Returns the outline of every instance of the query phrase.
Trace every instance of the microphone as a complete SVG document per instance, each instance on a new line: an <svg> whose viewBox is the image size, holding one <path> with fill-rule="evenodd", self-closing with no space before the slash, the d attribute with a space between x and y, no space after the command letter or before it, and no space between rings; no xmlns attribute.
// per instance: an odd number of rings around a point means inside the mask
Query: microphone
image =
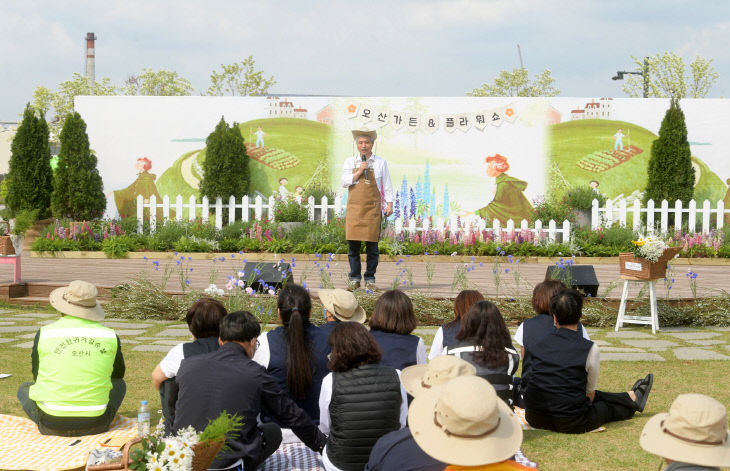
<svg viewBox="0 0 730 471"><path fill-rule="evenodd" d="M369 180L368 171L368 169L365 169L363 173L364 178L367 180ZM366 162L367 160L366 156L365 154L361 154L361 158L362 162Z"/></svg>

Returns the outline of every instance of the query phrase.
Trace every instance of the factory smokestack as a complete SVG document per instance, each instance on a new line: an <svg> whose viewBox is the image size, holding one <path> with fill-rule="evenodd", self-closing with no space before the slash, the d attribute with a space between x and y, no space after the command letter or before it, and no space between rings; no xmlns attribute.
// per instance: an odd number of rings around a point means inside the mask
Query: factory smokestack
<svg viewBox="0 0 730 471"><path fill-rule="evenodd" d="M93 87L95 80L95 41L97 38L93 32L88 32L86 36L86 75L89 85Z"/></svg>

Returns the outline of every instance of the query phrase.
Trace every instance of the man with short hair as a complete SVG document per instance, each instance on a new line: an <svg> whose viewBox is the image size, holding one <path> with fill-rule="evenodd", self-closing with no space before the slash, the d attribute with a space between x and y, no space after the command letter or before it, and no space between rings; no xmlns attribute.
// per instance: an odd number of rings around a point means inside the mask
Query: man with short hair
<svg viewBox="0 0 730 471"><path fill-rule="evenodd" d="M352 130L358 154L346 160L343 167L341 182L343 187L348 189L346 216L346 238L348 242L348 256L350 268L348 288L352 290L360 287L362 275L361 270L360 250L363 240L366 244L366 269L364 275L367 290L376 290L375 275L379 259L378 243L382 216L389 217L393 212L393 189L387 163L384 159L373 154L372 149L378 133L374 130ZM386 203L385 211L381 207L381 197Z"/></svg>
<svg viewBox="0 0 730 471"><path fill-rule="evenodd" d="M584 433L595 429L607 422L630 419L636 411L643 412L653 381L653 375L649 374L644 378L636 381L631 390L620 393L610 393L597 390L600 359L598 347L591 341L584 338L578 327L582 312L583 297L577 290L564 288L551 298L549 311L557 328L548 334L524 339L525 361L531 363L530 379L524 392L526 419L531 426L563 433Z"/></svg>
<svg viewBox="0 0 730 471"><path fill-rule="evenodd" d="M296 405L262 366L252 360L256 350L260 333L260 323L250 312L238 311L227 315L221 322L219 342L222 346L217 351L192 357L183 361L177 375L179 393L173 431L192 425L197 430L203 430L210 419L215 419L224 411L230 414L238 414L243 420L243 426L237 438L228 440L229 451L218 456L210 468L230 468L243 464L246 470L253 470L277 449L282 439L280 426L274 423L257 424L257 417L264 409L282 425L291 429L310 449L320 452L326 442L326 438L303 410Z"/></svg>
<svg viewBox="0 0 730 471"><path fill-rule="evenodd" d="M108 430L126 394L126 385L124 381L125 367L119 338L112 329L99 324L105 317L104 310L97 300L97 289L93 284L77 279L65 287L55 289L49 296L50 304L63 315L59 320L40 328L35 337L31 355L34 382L26 382L19 387L17 396L29 418L37 424L41 435L80 436L102 433Z"/></svg>

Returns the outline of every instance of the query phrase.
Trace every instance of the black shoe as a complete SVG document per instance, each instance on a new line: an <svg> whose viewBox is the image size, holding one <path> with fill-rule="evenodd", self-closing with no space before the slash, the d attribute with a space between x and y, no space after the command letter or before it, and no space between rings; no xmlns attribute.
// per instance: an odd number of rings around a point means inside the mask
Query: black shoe
<svg viewBox="0 0 730 471"><path fill-rule="evenodd" d="M637 411L639 412L643 412L647 402L649 394L653 385L653 374L649 373L644 379L637 381L632 389L635 393L636 397Z"/></svg>

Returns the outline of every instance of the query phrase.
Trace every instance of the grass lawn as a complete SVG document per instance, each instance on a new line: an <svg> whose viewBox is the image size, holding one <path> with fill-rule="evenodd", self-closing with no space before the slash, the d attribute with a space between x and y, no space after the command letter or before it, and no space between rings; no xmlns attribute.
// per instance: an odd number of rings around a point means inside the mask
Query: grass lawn
<svg viewBox="0 0 730 471"><path fill-rule="evenodd" d="M654 386L645 412L628 421L607 424L605 432L580 435L563 435L545 431L531 430L524 433L523 450L528 457L539 464L539 470L623 470L656 469L659 458L645 452L638 446L639 435L644 425L653 414L666 411L679 393L700 392L710 395L725 404L730 404L730 395L726 379L730 364L726 361L678 361L671 350L648 350L662 357L666 361L648 362L603 361L601 365L599 388L606 391L620 391L628 389L637 379L651 372L655 375ZM0 345L0 373L12 373L11 377L0 380L0 413L24 415L16 397L17 388L22 382L31 380L30 348L18 348L12 345L31 341L37 321L13 319L16 315L31 311L14 311L1 314L2 320L12 319L15 326L29 328L22 332L3 333L1 337L17 339ZM134 417L141 399L147 399L151 406L153 424L159 419L160 403L158 393L151 387L150 372L163 356L162 352L133 351L134 343L124 341L136 336L122 336L122 344L127 368L126 379L128 392L120 410L121 415ZM712 336L718 345L708 345L703 348L719 353L729 354L726 343L730 343L730 330L714 330ZM610 336L612 330L590 328L591 338L616 347L625 347L618 338ZM152 324L143 334L144 338L154 337L162 331L180 323L157 323L134 320ZM689 341L678 339L669 331L661 331L654 340L672 341L679 346L698 346ZM428 346L433 340L433 330L426 329L420 334ZM627 329L645 333L651 330L644 328ZM142 344L152 344L150 340L142 340ZM182 336L169 339L183 341ZM43 312L42 308L31 312Z"/></svg>

